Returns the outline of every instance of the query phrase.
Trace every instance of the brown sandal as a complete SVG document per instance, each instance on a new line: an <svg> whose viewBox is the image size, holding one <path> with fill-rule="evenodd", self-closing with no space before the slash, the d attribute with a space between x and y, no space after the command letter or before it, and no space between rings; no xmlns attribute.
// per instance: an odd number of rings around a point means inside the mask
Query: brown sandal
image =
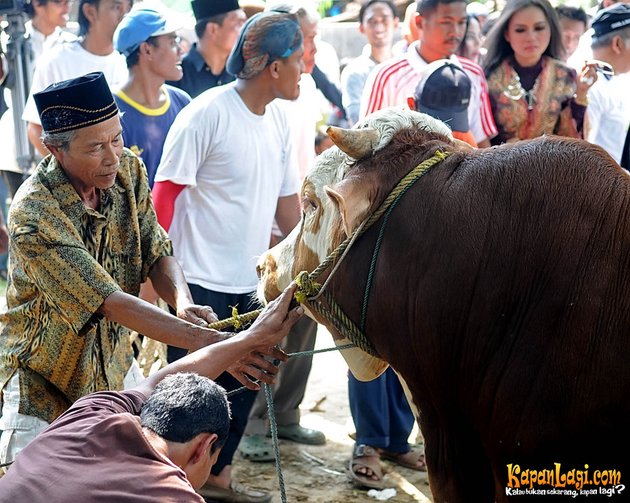
<svg viewBox="0 0 630 503"><path fill-rule="evenodd" d="M383 481L383 475L380 462L380 454L376 449L367 445L362 444L354 446L352 457L350 461L347 473L352 482L357 486L380 489L384 488ZM371 471L371 474L357 472L360 469L365 469ZM377 477L376 481L371 477Z"/></svg>
<svg viewBox="0 0 630 503"><path fill-rule="evenodd" d="M425 459L424 450L422 447L412 447L407 453L400 453L389 451L379 450L380 454L383 458L400 466L414 470L426 472L427 471L427 467Z"/></svg>

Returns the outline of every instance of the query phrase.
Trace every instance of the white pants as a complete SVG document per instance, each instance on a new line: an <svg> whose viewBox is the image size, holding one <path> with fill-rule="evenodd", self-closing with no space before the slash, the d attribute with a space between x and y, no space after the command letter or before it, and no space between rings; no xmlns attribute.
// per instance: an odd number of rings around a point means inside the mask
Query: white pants
<svg viewBox="0 0 630 503"><path fill-rule="evenodd" d="M50 424L36 417L18 413L20 400L19 385L19 369L9 381L3 391L3 400L2 413L0 417L0 464L11 463L20 451ZM134 359L123 381L124 389L128 389L137 386L144 378L138 362Z"/></svg>

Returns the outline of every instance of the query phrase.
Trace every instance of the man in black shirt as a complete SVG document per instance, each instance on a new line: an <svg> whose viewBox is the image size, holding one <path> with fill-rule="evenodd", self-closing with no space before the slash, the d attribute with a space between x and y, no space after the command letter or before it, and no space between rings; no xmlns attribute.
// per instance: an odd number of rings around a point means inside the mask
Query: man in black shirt
<svg viewBox="0 0 630 503"><path fill-rule="evenodd" d="M182 64L183 76L181 80L169 83L185 91L193 98L208 89L234 81L234 77L227 72L225 67L228 56L246 19L244 11L239 7L238 0L191 0L191 6L197 22L195 26L195 30L198 40L183 59Z"/></svg>

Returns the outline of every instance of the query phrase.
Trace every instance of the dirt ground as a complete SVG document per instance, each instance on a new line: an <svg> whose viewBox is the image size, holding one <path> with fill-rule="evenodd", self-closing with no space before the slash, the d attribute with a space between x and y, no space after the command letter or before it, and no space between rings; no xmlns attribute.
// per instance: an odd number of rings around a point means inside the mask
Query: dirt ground
<svg viewBox="0 0 630 503"><path fill-rule="evenodd" d="M288 502L346 502L350 503L378 501L367 495L367 491L358 489L349 483L345 472L349 462L353 441L348 434L354 431L347 398L347 366L338 351L314 355L313 367L302 406L302 425L323 431L328 439L325 446L311 446L280 440L281 461ZM388 487L396 488L396 495L388 502L432 502L426 473L399 467L389 463L383 463ZM255 463L241 459L237 453L234 464L235 479L251 486L274 493L273 503L281 503L278 480L274 463ZM321 327L317 339L317 348L327 348L333 345L331 336ZM418 433L414 429L412 441Z"/></svg>

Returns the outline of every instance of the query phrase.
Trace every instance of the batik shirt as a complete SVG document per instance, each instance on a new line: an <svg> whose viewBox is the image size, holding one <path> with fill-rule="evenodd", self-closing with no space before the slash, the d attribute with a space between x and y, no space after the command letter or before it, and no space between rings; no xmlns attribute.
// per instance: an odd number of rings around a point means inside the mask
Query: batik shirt
<svg viewBox="0 0 630 503"><path fill-rule="evenodd" d="M165 232L158 224L150 195L145 166L125 148L115 183L110 189L100 191L100 205L98 211L86 207L55 158L47 156L17 193L9 213L10 251L9 282L7 290L7 312L0 316L0 390L18 369L20 378L20 412L51 422L80 397L98 390L120 390L133 357L128 329L106 319L97 311L107 297L117 290L137 295L153 264L162 256L172 255L172 245Z"/></svg>

